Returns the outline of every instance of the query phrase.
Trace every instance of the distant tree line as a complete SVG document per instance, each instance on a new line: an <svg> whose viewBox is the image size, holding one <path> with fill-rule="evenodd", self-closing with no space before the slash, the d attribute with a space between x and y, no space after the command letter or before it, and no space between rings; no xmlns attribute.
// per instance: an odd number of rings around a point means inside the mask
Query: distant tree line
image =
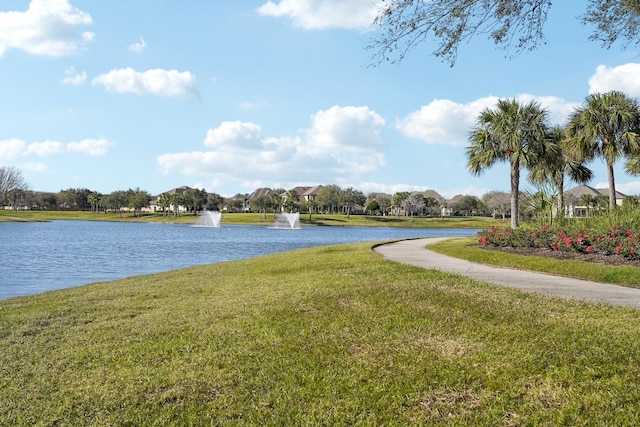
<svg viewBox="0 0 640 427"><path fill-rule="evenodd" d="M315 197L303 200L294 189L277 188L254 197L248 194L225 198L216 193L211 193L198 189L187 189L182 192L166 192L159 195L154 203L156 211L166 217L180 215L179 205L183 212L194 215L205 210L214 210L232 212L258 212L264 219L269 214L276 215L282 212L297 212L311 215L315 213L343 214L348 216L352 214L389 215L414 217L431 216L440 216L443 208L448 208L452 215L491 215L498 211L500 216L508 216L508 193L496 191L488 193L480 199L474 196L458 196L455 202L447 202L444 198L425 197L419 192L400 191L392 195L377 193L366 194L352 187L342 188L334 183L322 187ZM120 190L105 194L85 188L68 188L55 193L24 190L16 205L18 209L43 210L68 210L87 211L95 213L112 213L122 216L125 212L138 216L152 204L153 197L147 191L136 189Z"/></svg>
<svg viewBox="0 0 640 427"><path fill-rule="evenodd" d="M496 191L487 192L481 198L471 195L459 195L450 200L424 195L430 193L399 191L392 195L372 192L366 195L353 187L342 188L334 183L324 186L312 197L302 198L296 189L287 190L283 188L267 189L257 195L241 194L228 198L202 190L185 187L163 193L155 198L146 191L138 189L119 190L106 194L84 188L67 188L56 193L32 191L24 180L21 171L14 167L0 167L0 206L14 209L45 210L73 210L121 215L125 213L139 216L153 205L153 212L167 216L178 216L183 212L195 215L205 210L233 212L259 212L261 221L269 214L275 216L282 212L296 212L308 214L310 220L313 214L350 214L385 215L411 217L474 216L479 215L507 219L552 221L563 208L563 189L566 177L582 183L590 176L590 171L584 167L583 161L594 156L589 150L581 149L578 154L569 150L578 137L569 138L566 130L555 128L547 130L542 141L529 140L521 151L512 150L513 155L502 157L511 148L500 146L502 139L487 140L476 146L478 136L485 131L479 126L471 136L468 151L492 162L479 164L479 173L497 161L510 161L519 155L527 155L528 180L534 184L534 192L524 192L517 188L515 193ZM611 206L609 197L584 195L578 200L570 201L586 210L586 216L609 211ZM632 150L633 144L629 148L625 146L619 150L628 154L628 171L635 174L640 153ZM623 200L623 207L638 208L638 197L630 196ZM516 111L522 107L511 101L506 101ZM505 113L488 109L484 112L500 115ZM512 209L515 194L517 210ZM626 132L625 141L634 136ZM591 147L594 154L607 151L598 151ZM509 123L518 123L513 120L503 120ZM536 147L547 147L538 152ZM476 158L469 159L470 165ZM520 168L515 169L519 176ZM497 132L495 125L491 130Z"/></svg>
<svg viewBox="0 0 640 427"><path fill-rule="evenodd" d="M151 205L153 198L152 194L138 188L125 190L120 190L105 194L85 188L71 188L60 190L58 193L31 191L22 177L22 172L14 167L1 167L0 172L0 205L4 207L9 206L16 210L20 209L39 210L65 210L88 211L95 213L104 213L111 212L121 216L126 211L138 216ZM178 194L163 193L158 199L158 206L165 216L172 215L179 216L178 206L182 206L186 211L194 214L204 209L217 210L222 203L222 197L214 193L208 193L204 190L188 189L184 193Z"/></svg>
<svg viewBox="0 0 640 427"><path fill-rule="evenodd" d="M168 216L171 214L178 217L180 213L178 207L183 206L187 213L197 214L197 213L205 210L220 211L224 199L216 193L209 193L202 189L195 189L189 188L182 192L166 192L161 194L158 199L158 208L163 212L163 216Z"/></svg>
<svg viewBox="0 0 640 427"><path fill-rule="evenodd" d="M479 198L471 195L457 196L454 201L448 201L443 198L430 197L418 192L399 191L392 195L372 192L366 195L361 191L350 187L342 188L334 183L322 187L315 197L311 197L307 200L301 200L299 194L294 190L274 189L269 192L250 199L251 210L259 212L262 218L266 218L267 214L275 215L281 212L296 212L309 214L309 218L315 213L352 215L350 214L387 215L413 217L422 217L441 216L444 208L449 215L462 216L480 215L495 216L505 218L510 215L509 206L509 193L497 191L490 192ZM241 211L242 199L236 199L237 205L232 200L226 203L227 209Z"/></svg>
<svg viewBox="0 0 640 427"><path fill-rule="evenodd" d="M231 212L259 211L261 220L271 213L274 217L281 212L293 212L308 213L310 219L314 213L388 215L415 217L430 216L441 216L443 207L452 215L491 215L507 218L510 214L508 193L496 191L485 194L481 199L470 195L458 196L455 202L425 196L418 192L401 191L391 195L376 193L365 194L361 191L350 187L342 188L334 183L322 187L315 197L303 201L294 189L277 188L255 197L244 195L226 199L216 193L209 193L204 190L187 188L182 192L166 192L157 197L155 209L164 216L180 216L179 206L183 211L194 215L205 210L215 210ZM138 216L151 205L153 198L147 191L136 189L120 190L105 194L85 188L68 188L55 193L31 191L20 170L14 167L0 167L0 206L14 209L45 210L72 210L106 214L110 213L122 216L125 212ZM589 208L601 209L602 204L587 200Z"/></svg>
<svg viewBox="0 0 640 427"><path fill-rule="evenodd" d="M262 194L250 200L252 210L257 211L262 215L265 215L269 212L275 214L279 212L293 212L308 213L310 219L313 213L343 213L349 216L357 206L364 206L366 198L362 192L351 187L348 187L343 189L333 183L322 187L316 196L310 197L305 200L301 199L300 195L295 189L287 190L280 188L272 190L266 194Z"/></svg>

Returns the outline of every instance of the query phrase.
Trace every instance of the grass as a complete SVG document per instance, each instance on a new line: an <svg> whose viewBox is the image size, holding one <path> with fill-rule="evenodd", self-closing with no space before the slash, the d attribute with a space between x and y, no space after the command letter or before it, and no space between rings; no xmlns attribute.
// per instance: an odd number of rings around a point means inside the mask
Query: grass
<svg viewBox="0 0 640 427"><path fill-rule="evenodd" d="M514 268L548 273L605 283L616 284L636 288L640 287L640 269L632 266L623 266L605 265L577 260L557 259L541 256L528 256L506 253L500 251L480 248L475 238L465 238L463 239L453 239L429 245L429 249L448 255L474 262L508 268Z"/></svg>
<svg viewBox="0 0 640 427"><path fill-rule="evenodd" d="M300 214L301 225L318 226L370 226L432 228L475 228L479 229L501 224L500 221L485 217L414 218L389 216L355 215L337 215L313 214L310 220L308 214ZM164 217L160 214L146 214L139 217L126 213L121 216L115 214L93 213L86 211L19 211L15 213L9 210L0 210L0 222L15 221L83 220L114 221L132 221L178 223L196 223L197 217L192 214L183 214L178 217ZM258 213L222 213L222 224L239 224L270 225L275 221L274 214L267 214L266 218Z"/></svg>
<svg viewBox="0 0 640 427"><path fill-rule="evenodd" d="M420 425L637 425L640 421L640 311L576 302L487 285L471 279L385 261L371 250L371 242L313 248L127 279L0 301L0 425Z"/></svg>

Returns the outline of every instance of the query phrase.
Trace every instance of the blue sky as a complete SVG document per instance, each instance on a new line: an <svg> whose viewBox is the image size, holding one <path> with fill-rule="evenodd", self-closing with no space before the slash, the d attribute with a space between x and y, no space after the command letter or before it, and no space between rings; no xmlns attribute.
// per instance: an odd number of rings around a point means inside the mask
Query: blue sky
<svg viewBox="0 0 640 427"><path fill-rule="evenodd" d="M106 193L138 187L155 195L183 184L227 196L263 187L329 184L351 186L367 193L434 189L446 197L509 190L508 167L499 165L476 178L465 170L467 136L480 109L493 106L498 98L535 99L548 109L552 122L560 124L590 93L618 90L640 97L640 61L637 48L607 50L588 40L591 29L579 23L577 16L584 11L571 2L554 3L545 31L548 44L510 59L481 36L462 46L454 68L429 55L435 45L424 42L401 63L368 67L371 52L364 50L372 34L367 31L375 11L372 0L276 0L204 1L132 0L120 3L83 0L3 0L0 7L0 164L19 167L33 190L56 192L73 186ZM640 178L625 175L620 161L616 170L617 189L631 195L640 194ZM596 173L592 186L608 186L604 164L598 159L590 165Z"/></svg>

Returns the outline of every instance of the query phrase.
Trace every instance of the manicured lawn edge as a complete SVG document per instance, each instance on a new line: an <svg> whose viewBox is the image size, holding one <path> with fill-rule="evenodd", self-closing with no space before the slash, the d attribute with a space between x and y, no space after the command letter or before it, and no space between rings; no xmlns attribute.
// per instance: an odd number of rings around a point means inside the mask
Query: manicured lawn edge
<svg viewBox="0 0 640 427"><path fill-rule="evenodd" d="M576 278L637 288L640 287L640 269L630 266L612 266L576 260L560 260L549 257L517 255L479 247L475 238L457 238L427 245L429 249L439 253L474 262L506 268L520 269L540 272Z"/></svg>

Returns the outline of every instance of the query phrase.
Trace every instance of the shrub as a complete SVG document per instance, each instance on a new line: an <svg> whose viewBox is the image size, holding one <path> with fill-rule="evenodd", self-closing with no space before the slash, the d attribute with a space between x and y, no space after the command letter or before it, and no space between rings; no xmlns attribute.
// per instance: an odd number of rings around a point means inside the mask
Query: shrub
<svg viewBox="0 0 640 427"><path fill-rule="evenodd" d="M608 226L608 221L601 221L599 225L607 225L608 229L587 228L586 225L597 225L597 222L573 223L574 227L569 226L561 229L552 229L547 226L539 227L522 227L515 229L500 227L493 227L478 232L478 243L485 246L525 248L545 248L555 251L571 251L581 253L599 253L610 255L621 256L628 259L640 259L640 234L637 230L637 219L633 221L624 221L623 225Z"/></svg>

